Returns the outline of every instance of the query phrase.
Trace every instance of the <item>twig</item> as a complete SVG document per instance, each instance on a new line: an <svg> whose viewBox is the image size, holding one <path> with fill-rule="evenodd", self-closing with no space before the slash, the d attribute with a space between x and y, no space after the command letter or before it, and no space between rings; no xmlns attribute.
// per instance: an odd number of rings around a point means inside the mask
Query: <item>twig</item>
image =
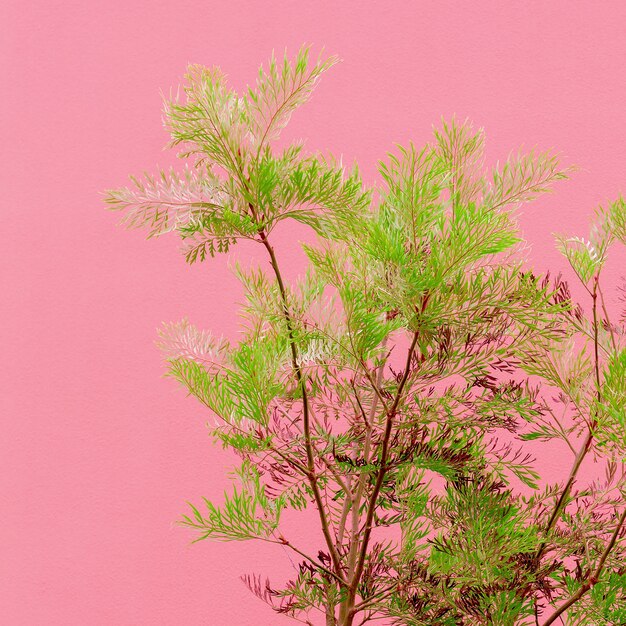
<svg viewBox="0 0 626 626"><path fill-rule="evenodd" d="M537 553L538 560L543 554L547 544L547 537L554 526L565 504L580 467L583 461L590 449L593 441L596 420L594 419L589 426L589 431L584 443L576 457L565 486L549 520L545 530L546 538L541 544ZM594 366L597 400L601 401L601 383L600 374L599 343L597 305L599 285L599 272L594 277L593 289L590 293L592 298L593 324L594 356Z"/></svg>
<svg viewBox="0 0 626 626"><path fill-rule="evenodd" d="M270 539L261 537L257 537L263 541L287 547L294 551L313 564L317 568L333 578L344 587L346 583L338 576L319 562L318 560L305 553L296 547L284 537L277 539Z"/></svg>
<svg viewBox="0 0 626 626"><path fill-rule="evenodd" d="M598 583L607 558L614 547L622 527L626 518L626 509L625 507L613 532L610 540L601 556L595 571L578 590L549 617L543 626L549 626L566 611L583 597L594 585Z"/></svg>

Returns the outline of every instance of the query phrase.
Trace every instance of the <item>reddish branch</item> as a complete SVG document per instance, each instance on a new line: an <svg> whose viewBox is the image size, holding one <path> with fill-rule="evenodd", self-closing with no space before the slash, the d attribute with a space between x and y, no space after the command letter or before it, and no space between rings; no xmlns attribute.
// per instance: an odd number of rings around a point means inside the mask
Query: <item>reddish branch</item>
<svg viewBox="0 0 626 626"><path fill-rule="evenodd" d="M331 557L337 578L343 581L343 576L340 557L330 531L330 526L325 511L318 483L318 477L316 472L311 432L310 407L305 379L299 363L297 346L295 340L293 326L288 304L286 291L274 250L267 238L266 232L262 228L259 232L261 242L267 250L280 292L284 316L288 332L292 361L292 367L298 384L301 390L303 406L303 425L307 462L306 475L309 481L320 519L323 535Z"/></svg>
<svg viewBox="0 0 626 626"><path fill-rule="evenodd" d="M545 551L547 544L547 538L555 525L562 511L566 504L573 484L583 461L592 446L596 424L595 418L590 425L587 436L577 455L564 488L556 504L545 530L546 539L542 543L536 555L539 560ZM599 333L597 309L597 305L599 289L599 274L595 274L594 279L593 290L591 291L592 303L594 339L594 368L596 383L596 391L598 403L601 401L601 386L599 352Z"/></svg>
<svg viewBox="0 0 626 626"><path fill-rule="evenodd" d="M409 377L412 362L420 331L415 331L408 353L403 376L399 384L394 401L387 414L384 435L379 463L380 465L375 485L368 501L365 524L358 558L354 572L349 582L345 621L341 626L351 626L355 615L354 606L357 590L363 571L369 543L377 501L388 468L387 464L389 447L393 423L401 400L404 389Z"/></svg>
<svg viewBox="0 0 626 626"><path fill-rule="evenodd" d="M601 556L597 566L593 573L570 598L566 601L544 622L543 626L548 626L553 623L566 611L583 597L594 585L598 583L607 559L616 544L618 537L626 519L626 507L620 517L617 525L613 532L610 540Z"/></svg>

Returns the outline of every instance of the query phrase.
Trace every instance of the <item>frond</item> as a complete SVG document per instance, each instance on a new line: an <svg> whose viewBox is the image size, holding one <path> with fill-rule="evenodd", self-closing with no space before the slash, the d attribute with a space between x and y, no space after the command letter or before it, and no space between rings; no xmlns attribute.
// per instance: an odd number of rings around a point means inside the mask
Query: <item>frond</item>
<svg viewBox="0 0 626 626"><path fill-rule="evenodd" d="M357 226L359 222L368 219L372 192L364 187L357 168L347 172L341 163L329 157L315 155L297 162L280 181L276 189L275 206L280 207L276 220L293 219L311 227L322 237L332 239L345 239Z"/></svg>
<svg viewBox="0 0 626 626"><path fill-rule="evenodd" d="M476 133L468 119L459 124L454 117L450 123L443 121L441 130L434 129L434 135L436 140L435 149L437 155L448 174L446 181L450 193L453 211L460 205L478 201L483 186L482 173L484 161L485 134L481 127Z"/></svg>
<svg viewBox="0 0 626 626"><path fill-rule="evenodd" d="M599 229L601 236L601 240L611 242L613 237L626 246L626 200L621 196L616 200L605 207L600 206L596 211L596 219L593 228L594 231ZM594 234L592 230L592 238Z"/></svg>
<svg viewBox="0 0 626 626"><path fill-rule="evenodd" d="M557 249L563 254L578 277L583 284L588 285L591 280L603 266L606 260L606 251L605 246L601 244L598 248L593 242L580 237L572 237L556 236Z"/></svg>
<svg viewBox="0 0 626 626"><path fill-rule="evenodd" d="M485 204L477 205L473 203L457 206L454 218L444 228L442 239L434 248L431 255L431 259L433 263L433 271L444 277L453 272L464 269L486 257L505 252L521 241L517 225L513 217L506 211L494 211Z"/></svg>
<svg viewBox="0 0 626 626"><path fill-rule="evenodd" d="M210 166L218 165L243 186L245 161L244 144L246 129L243 104L237 93L229 88L225 76L219 68L211 68L196 64L189 66L185 77L187 81L183 88L185 97L176 96L170 100L164 99L164 125L171 135L172 139L170 146L183 146L180 157L195 156L196 164L207 161Z"/></svg>
<svg viewBox="0 0 626 626"><path fill-rule="evenodd" d="M338 58L334 56L324 59L320 56L312 67L309 62L309 46L303 46L292 64L286 53L281 64L273 54L267 68L260 67L255 88L249 88L244 101L252 144L259 152L264 144L276 140L279 136L281 131L287 124L293 112L309 99L322 74L337 62Z"/></svg>
<svg viewBox="0 0 626 626"><path fill-rule="evenodd" d="M179 322L169 323L164 323L158 332L159 338L157 345L166 360L183 358L204 364L213 363L223 358L224 353L228 351L230 345L222 338L217 339L209 331L199 330L185 318Z"/></svg>
<svg viewBox="0 0 626 626"><path fill-rule="evenodd" d="M558 157L549 152L538 153L532 150L530 153L509 159L500 170L496 168L493 172L491 181L483 193L484 204L493 210L510 206L515 206L532 200L539 194L549 192L555 181L566 179L571 168L565 169L559 168Z"/></svg>
<svg viewBox="0 0 626 626"><path fill-rule="evenodd" d="M194 218L178 229L183 241L182 250L188 263L206 260L207 256L213 257L217 253L227 253L232 245L241 239L253 239L258 233L258 226L249 215L231 206L226 206L215 212L204 211L198 214Z"/></svg>
<svg viewBox="0 0 626 626"><path fill-rule="evenodd" d="M602 412L602 417L599 421L600 439L613 444L617 447L618 453L626 454L626 348L611 355L604 369L604 379L602 389L602 399L598 407Z"/></svg>
<svg viewBox="0 0 626 626"><path fill-rule="evenodd" d="M488 486L474 483L467 486L449 487L445 501L441 503L448 528L433 539L433 550L431 554L431 571L443 574L451 574L460 585L492 585L498 581L512 581L515 574L513 555L525 552L530 552L538 546L539 538L537 528L526 524L527 514L514 504L508 492L500 492Z"/></svg>
<svg viewBox="0 0 626 626"><path fill-rule="evenodd" d="M219 364L210 368L194 360L182 358L168 360L168 370L167 375L173 378L183 386L187 391L228 424L239 423L242 417L236 406L232 401L232 396L226 382L226 375Z"/></svg>
<svg viewBox="0 0 626 626"><path fill-rule="evenodd" d="M225 339L216 339L208 332L199 330L184 320L175 324L165 324L159 333L160 339L159 344L167 363L168 375L178 381L191 394L227 424L236 425L240 433L251 424L268 424L270 403L285 391L281 378L287 356L285 337L280 335L272 337L258 337L233 348Z"/></svg>
<svg viewBox="0 0 626 626"><path fill-rule="evenodd" d="M283 499L279 497L274 499L268 497L265 492L265 488L261 483L258 471L248 463L244 463L238 473L241 484L239 489L235 486L230 494L225 492L223 505L219 507L204 497L204 506L202 511L189 502L192 515L185 515L180 523L199 532L198 541L209 538L225 541L257 539L269 538L278 525L284 505Z"/></svg>
<svg viewBox="0 0 626 626"><path fill-rule="evenodd" d="M121 222L128 228L148 228L148 237L157 236L184 227L200 215L207 213L211 214L221 208L226 201L225 195L217 178L208 173L202 173L197 169L185 168L182 173L177 173L173 168L168 171L161 170L156 177L146 173L143 179L131 177L134 187L126 187L116 190L106 191L105 201L111 209L125 212Z"/></svg>
<svg viewBox="0 0 626 626"><path fill-rule="evenodd" d="M403 243L416 253L419 249L419 244L427 233L433 228L443 213L443 204L440 199L442 188L449 173L446 163L441 162L430 145L419 150L411 143L407 149L398 145L398 154L388 153L388 163L383 162L379 163L379 170L387 186L383 196L384 207L395 219L396 228L402 230L405 234Z"/></svg>
<svg viewBox="0 0 626 626"><path fill-rule="evenodd" d="M205 361L181 357L168 359L168 374L179 382L194 396L226 422L231 424L252 423L266 425L269 419L269 407L274 398L285 393L285 385L282 374L288 358L286 337L260 337L255 341L241 344L235 349L223 350L223 362Z"/></svg>
<svg viewBox="0 0 626 626"><path fill-rule="evenodd" d="M521 358L521 368L529 374L541 376L545 382L563 391L577 407L584 407L588 402L593 390L591 379L593 365L585 345L580 346L572 337L557 345L547 345L543 342L537 342L533 345L521 347L518 354Z"/></svg>

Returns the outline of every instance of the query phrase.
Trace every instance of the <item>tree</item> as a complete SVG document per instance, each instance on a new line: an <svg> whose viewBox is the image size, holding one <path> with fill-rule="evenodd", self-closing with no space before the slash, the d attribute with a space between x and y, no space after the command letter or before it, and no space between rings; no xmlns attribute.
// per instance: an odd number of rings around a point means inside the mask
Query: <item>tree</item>
<svg viewBox="0 0 626 626"><path fill-rule="evenodd" d="M312 60L304 47L293 61L272 59L242 96L230 89L220 69L190 65L182 96L165 101L165 123L188 166L132 180L133 186L107 192L109 207L124 212L124 225L147 229L150 237L174 231L182 237L187 262L202 262L245 238L264 247L272 272L235 266L245 291L244 336L236 346L184 321L162 326L160 341L169 373L221 421L212 434L241 457L236 485L220 507L205 499L181 519L203 539L260 540L285 546L299 558L297 576L281 587L255 574L243 577L249 588L278 612L311 625L319 614L328 626L350 626L378 619L409 625L550 624L566 613L572 624L626 624L626 583L624 530L626 353L623 340L626 320L610 323L599 279L611 243L626 243L626 209L622 198L597 214L590 240L560 237L558 244L591 297L590 318L573 300L566 282L533 273L526 264L514 211L569 175L552 153L518 154L490 172L484 167L484 132L454 120L443 123L425 147L399 146L378 166L383 185L366 189L356 167L348 171L332 157L306 153L300 143L278 150L273 146L294 110L306 101L335 57ZM290 219L306 224L316 235L316 245L302 244L309 263L305 276L294 284L286 284L272 234L278 223ZM543 485L528 449L528 441L559 440L575 454L571 472L562 484ZM281 511L313 509L324 543L311 555L280 531ZM606 479L578 488L575 481L584 458L592 453L606 462Z"/></svg>

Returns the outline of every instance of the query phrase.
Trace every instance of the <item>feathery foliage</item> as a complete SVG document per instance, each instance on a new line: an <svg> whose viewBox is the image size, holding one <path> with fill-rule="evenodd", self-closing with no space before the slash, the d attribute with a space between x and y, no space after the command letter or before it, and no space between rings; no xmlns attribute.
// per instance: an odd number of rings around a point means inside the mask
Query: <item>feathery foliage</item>
<svg viewBox="0 0 626 626"><path fill-rule="evenodd" d="M278 613L311 624L350 626L376 620L411 626L495 624L503 626L549 625L562 618L573 624L626 624L625 522L626 456L626 316L611 322L600 280L612 246L626 243L626 204L622 198L597 210L589 237L559 236L556 245L590 297L588 303L575 303L565 280L533 272L521 255L522 239L515 212L569 175L553 153L535 151L511 156L502 167L486 168L484 157L485 134L467 122L444 121L426 146L398 146L379 164L380 186L366 189L356 167L348 170L332 157L306 153L302 143L277 149L274 144L298 107L306 102L336 57L311 59L305 46L293 60L273 58L241 96L231 89L221 69L190 65L181 95L165 100L164 122L187 167L132 179L132 186L108 192L106 200L129 228L144 228L150 237L174 231L181 237L186 260L191 264L228 251L242 238L258 244L266 253L272 271L233 264L245 293L240 340L236 345L183 321L162 326L159 343L170 375L205 406L217 421L212 435L242 459L222 504L204 500L181 519L200 539L259 540L278 544L298 558L293 578L279 587L255 573L243 577L248 588ZM271 231L288 218L311 227L315 243L301 244L309 263L304 277L287 284ZM297 537L286 537L280 527L281 513L286 507L318 521L322 544L308 554ZM533 454L547 446L573 456L563 481L546 485ZM591 457L605 464L605 477L584 485L579 469Z"/></svg>

